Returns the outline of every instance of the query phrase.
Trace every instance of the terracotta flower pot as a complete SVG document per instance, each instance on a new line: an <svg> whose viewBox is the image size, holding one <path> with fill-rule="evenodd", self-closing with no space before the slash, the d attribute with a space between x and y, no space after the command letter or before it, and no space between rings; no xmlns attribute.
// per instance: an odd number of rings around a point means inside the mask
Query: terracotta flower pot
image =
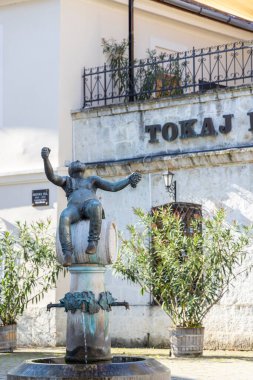
<svg viewBox="0 0 253 380"><path fill-rule="evenodd" d="M189 356L201 356L203 353L204 329L203 327L199 328L191 328L175 327L170 330L170 341L171 345L172 355L176 357Z"/></svg>

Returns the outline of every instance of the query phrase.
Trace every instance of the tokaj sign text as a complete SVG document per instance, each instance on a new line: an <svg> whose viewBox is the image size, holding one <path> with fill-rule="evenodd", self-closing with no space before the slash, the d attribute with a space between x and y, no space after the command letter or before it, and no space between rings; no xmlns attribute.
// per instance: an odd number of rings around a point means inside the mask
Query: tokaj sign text
<svg viewBox="0 0 253 380"><path fill-rule="evenodd" d="M149 134L150 138L149 143L159 143L158 133L161 133L164 140L171 142L177 139L177 138L184 139L202 137L212 136L216 136L218 133L214 125L212 118L206 117L208 118L204 118L200 133L195 132L195 125L198 120L194 119L179 121L179 127L176 123L170 122L165 123L163 126L161 124L147 125L145 127L145 132ZM233 114L223 115L224 120L222 125L220 125L218 129L220 133L224 134L228 134L232 129L232 122ZM253 131L253 112L248 112L247 114L250 118L250 126L249 131Z"/></svg>

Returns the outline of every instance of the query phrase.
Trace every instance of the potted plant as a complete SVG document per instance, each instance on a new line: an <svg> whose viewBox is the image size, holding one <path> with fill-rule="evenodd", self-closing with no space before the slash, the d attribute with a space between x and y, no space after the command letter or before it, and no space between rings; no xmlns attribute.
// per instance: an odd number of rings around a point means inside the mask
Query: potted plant
<svg viewBox="0 0 253 380"><path fill-rule="evenodd" d="M50 221L45 222L36 222L29 225L26 223L17 223L15 232L10 232L4 229L0 233L0 334L0 352L12 352L16 345L16 330L17 318L22 315L29 302L38 302L50 288L55 285L61 266L56 260L55 256L54 239L50 232Z"/></svg>
<svg viewBox="0 0 253 380"><path fill-rule="evenodd" d="M237 224L227 225L225 221L225 213L223 209L219 210L213 217L193 219L191 225L191 233L185 234L185 226L180 216L172 211L171 207L159 207L150 214L138 209L133 210L141 223L137 226L131 225L127 227L131 236L127 239L121 238L122 244L116 261L113 267L116 273L141 286L141 292L151 292L155 300L171 318L174 327L171 333L171 348L175 356L190 355L201 355L203 350L203 321L207 313L222 297L233 280L238 276L246 273L250 268L242 269L242 264L247 254L246 248L251 240L251 228L241 227Z"/></svg>
<svg viewBox="0 0 253 380"><path fill-rule="evenodd" d="M171 55L170 56L164 53L157 54L157 51L148 49L147 52L147 60L141 60L136 75L137 83L141 83L137 100L143 100L162 97L180 95L183 93L182 86L183 66L179 64L178 58Z"/></svg>
<svg viewBox="0 0 253 380"><path fill-rule="evenodd" d="M114 90L117 90L116 96L121 96L127 93L129 84L129 71L128 66L129 64L127 54L128 42L125 38L120 42L118 42L113 39L107 40L103 38L102 39L103 54L105 55L108 64L111 70L111 74L112 86Z"/></svg>
<svg viewBox="0 0 253 380"><path fill-rule="evenodd" d="M148 58L138 61L134 59L134 77L135 99L139 101L168 96L180 95L183 93L182 82L185 84L190 81L190 76L185 74L184 62L180 64L177 55L173 56L162 52L159 55L156 50L152 50L148 49L146 52ZM120 42L118 42L113 39L107 40L103 38L102 41L103 53L111 70L110 74L112 82L112 88L116 91L115 96L126 96L128 99L129 81L129 64L127 52L128 42L125 38Z"/></svg>

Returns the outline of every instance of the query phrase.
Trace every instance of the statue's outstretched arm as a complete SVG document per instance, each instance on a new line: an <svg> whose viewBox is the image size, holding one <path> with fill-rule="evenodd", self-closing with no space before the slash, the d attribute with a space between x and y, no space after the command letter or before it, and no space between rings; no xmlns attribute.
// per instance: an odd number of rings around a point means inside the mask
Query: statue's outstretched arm
<svg viewBox="0 0 253 380"><path fill-rule="evenodd" d="M41 155L43 159L44 163L44 167L45 173L49 181L58 186L63 186L66 180L65 177L60 176L55 174L53 170L52 166L49 160L50 149L46 147L43 147L41 151Z"/></svg>
<svg viewBox="0 0 253 380"><path fill-rule="evenodd" d="M134 188L136 187L138 183L141 179L141 175L138 173L132 173L130 176L122 180L115 182L111 182L103 179L99 177L95 177L95 185L96 187L106 191L110 191L115 192L121 190L127 186L130 185Z"/></svg>

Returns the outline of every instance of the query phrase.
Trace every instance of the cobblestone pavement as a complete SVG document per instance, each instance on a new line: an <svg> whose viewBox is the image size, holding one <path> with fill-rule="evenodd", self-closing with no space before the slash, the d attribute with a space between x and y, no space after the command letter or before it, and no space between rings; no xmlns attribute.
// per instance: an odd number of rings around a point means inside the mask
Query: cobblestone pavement
<svg viewBox="0 0 253 380"><path fill-rule="evenodd" d="M114 348L111 352L115 355L131 355L152 357L161 362L165 365L170 368L172 375L172 380L253 380L253 352L223 351L205 351L203 357L194 359L190 358L186 359L169 357L169 350L153 349L134 349ZM64 352L64 348L48 349L19 349L11 354L0 353L0 380L6 380L7 373L11 368L15 367L27 359L57 356L63 356Z"/></svg>

